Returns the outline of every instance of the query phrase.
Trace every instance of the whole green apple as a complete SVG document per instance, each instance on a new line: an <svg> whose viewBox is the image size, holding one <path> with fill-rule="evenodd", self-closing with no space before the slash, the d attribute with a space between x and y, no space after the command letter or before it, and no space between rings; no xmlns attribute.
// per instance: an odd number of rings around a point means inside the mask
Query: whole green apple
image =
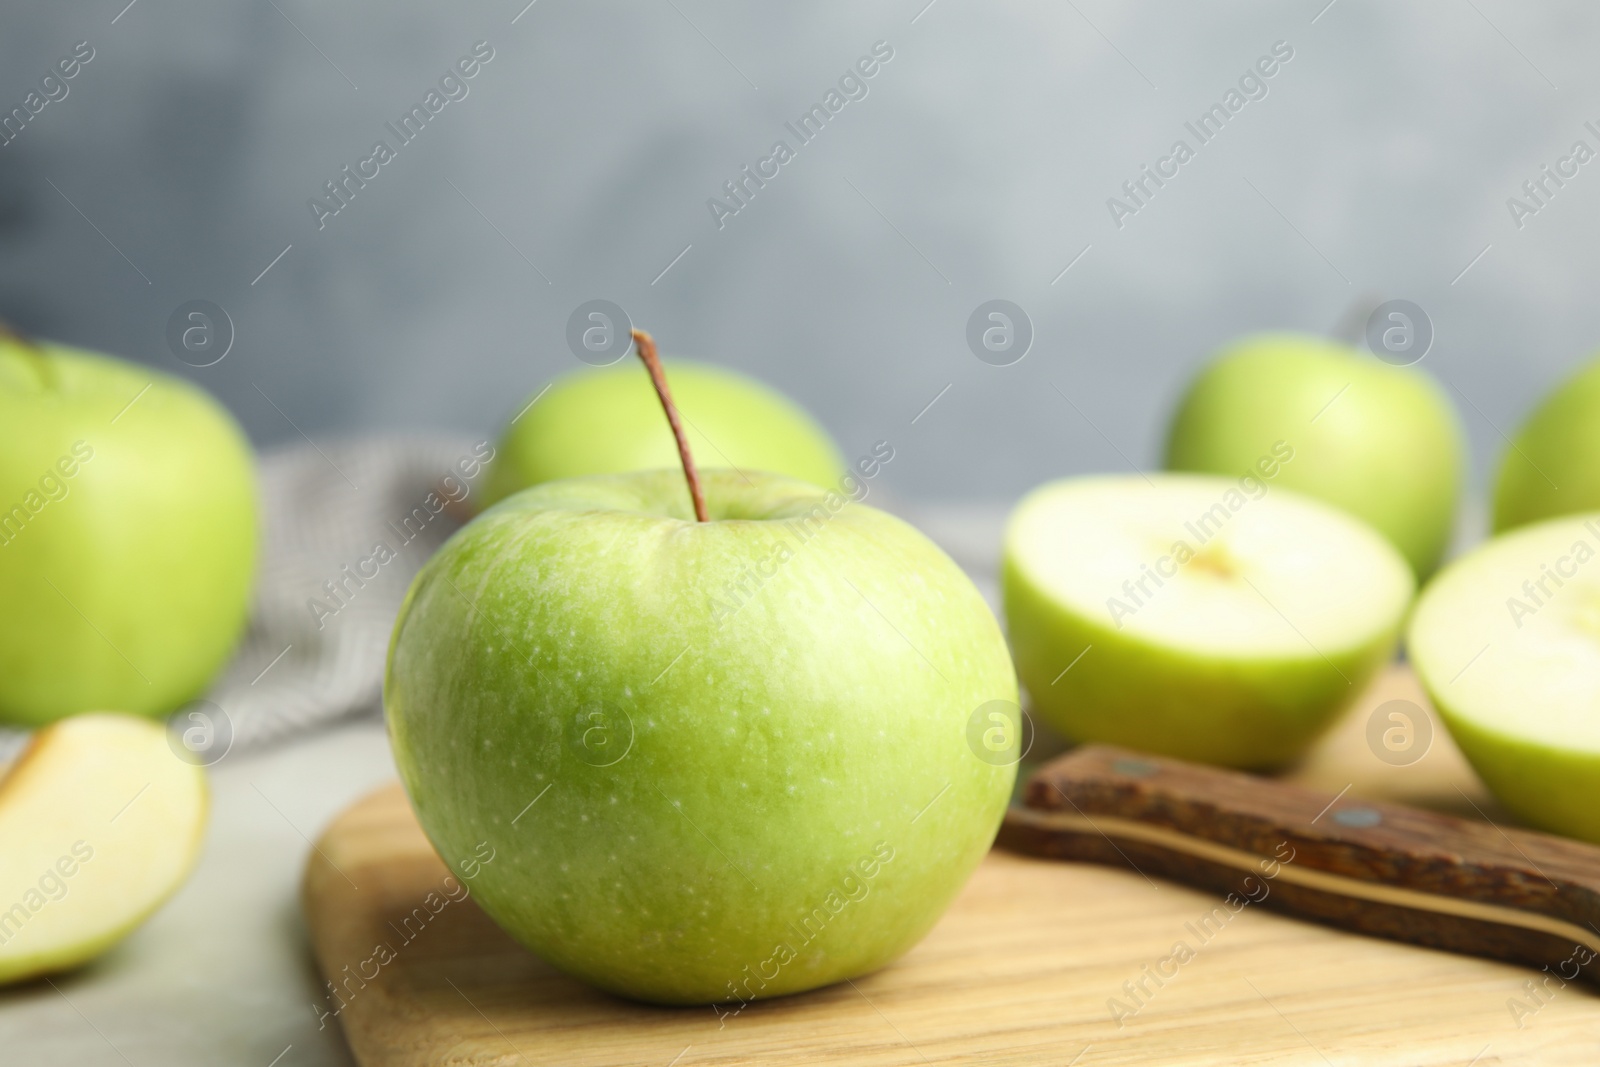
<svg viewBox="0 0 1600 1067"><path fill-rule="evenodd" d="M1493 503L1493 526L1496 532L1551 517L1600 509L1600 358L1590 362L1548 396L1520 428L1504 456L1497 477Z"/></svg>
<svg viewBox="0 0 1600 1067"><path fill-rule="evenodd" d="M1250 769L1278 767L1300 756L1390 657L1415 584L1405 560L1381 534L1346 512L1274 484L1290 452L1278 441L1277 459L1236 480L1201 475L1105 476L1068 479L1041 487L1024 498L1007 525L1002 571L1004 606L1017 669L1037 714L1071 740L1108 742L1186 759Z"/></svg>
<svg viewBox="0 0 1600 1067"><path fill-rule="evenodd" d="M504 432L483 498L486 506L530 485L569 477L671 467L679 462L673 439L648 378L632 366L578 369L558 379L543 396L517 416ZM770 471L824 486L835 484L845 468L840 454L825 430L801 408L767 386L731 370L685 361L668 361L673 393L693 451L706 465Z"/></svg>
<svg viewBox="0 0 1600 1067"><path fill-rule="evenodd" d="M1444 569L1423 592L1410 623L1407 642L1411 660L1453 738L1488 787L1508 809L1534 826L1600 843L1600 721L1595 714L1596 693L1600 693L1600 511L1534 523L1488 541Z"/></svg>
<svg viewBox="0 0 1600 1067"><path fill-rule="evenodd" d="M1278 484L1328 501L1371 523L1400 549L1420 581L1436 568L1451 540L1464 473L1465 443L1457 415L1440 389L1418 370L1390 365L1343 345L1309 335L1269 334L1247 338L1224 350L1190 385L1173 418L1166 447L1166 466L1173 470L1237 476L1250 469L1278 441L1288 442L1296 455L1278 476Z"/></svg>
<svg viewBox="0 0 1600 1067"><path fill-rule="evenodd" d="M198 388L154 370L82 350L0 336L0 603L12 607L0 619L0 721L38 725L89 709L164 714L201 693L234 647L245 621L254 572L257 540L257 502L251 452L238 427L221 407Z"/></svg>
<svg viewBox="0 0 1600 1067"><path fill-rule="evenodd" d="M695 521L681 471L642 472L550 482L509 498L459 530L417 576L395 625L384 699L396 761L424 830L447 861L474 855L483 841L496 855L471 882L480 905L510 933L555 966L621 995L659 1003L731 1003L800 991L869 972L904 952L933 925L992 842L1014 781L1015 761L979 757L967 741L969 721L997 701L1015 710L1016 682L1001 632L977 590L947 556L901 520L792 479L718 469L705 475L706 522Z"/></svg>

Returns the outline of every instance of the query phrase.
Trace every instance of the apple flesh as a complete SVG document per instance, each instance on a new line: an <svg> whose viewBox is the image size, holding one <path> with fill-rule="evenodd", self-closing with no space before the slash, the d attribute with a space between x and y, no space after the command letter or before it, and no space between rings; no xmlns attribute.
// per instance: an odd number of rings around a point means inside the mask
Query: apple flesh
<svg viewBox="0 0 1600 1067"><path fill-rule="evenodd" d="M581 369L562 377L503 432L484 498L486 506L528 486L570 477L676 467L680 458L650 380L631 365L600 369ZM685 361L668 361L673 393L693 452L706 465L768 471L828 487L836 483L845 467L839 453L826 431L800 407L767 386L731 370Z"/></svg>
<svg viewBox="0 0 1600 1067"><path fill-rule="evenodd" d="M1502 461L1496 481L1493 505L1493 526L1496 532L1557 516L1600 510L1600 358L1588 364L1545 399L1518 431Z"/></svg>
<svg viewBox="0 0 1600 1067"><path fill-rule="evenodd" d="M1493 539L1448 566L1422 593L1409 628L1408 649L1415 668L1453 738L1484 782L1508 809L1535 827L1600 843L1600 723L1595 702L1600 690L1600 511L1539 522Z"/></svg>
<svg viewBox="0 0 1600 1067"><path fill-rule="evenodd" d="M873 971L909 948L932 926L991 844L1013 785L1015 763L979 757L967 741L968 723L984 704L1018 699L1011 661L995 619L970 581L937 547L900 520L791 479L715 469L702 475L710 521L694 522L682 472L671 470L557 481L515 495L460 529L415 578L393 634L384 698L395 759L422 826L452 869L491 852L471 883L476 900L511 935L557 967L623 996L660 1003L735 1003L808 989Z"/></svg>
<svg viewBox="0 0 1600 1067"><path fill-rule="evenodd" d="M1041 717L1072 740L1108 742L1176 757L1242 768L1273 768L1299 757L1390 656L1415 584L1405 560L1379 533L1346 513L1298 493L1202 474L1076 478L1049 484L1026 496L1007 524L1002 572L1005 612L1019 675Z"/></svg>
<svg viewBox="0 0 1600 1067"><path fill-rule="evenodd" d="M67 718L38 732L0 780L0 957L0 982L13 982L75 967L100 955L128 935L182 884L198 855L206 823L207 797L202 768L175 757L162 724L126 715L88 714Z"/></svg>
<svg viewBox="0 0 1600 1067"><path fill-rule="evenodd" d="M0 603L14 607L0 618L0 721L37 725L86 710L164 714L202 693L233 648L246 620L257 545L257 507L251 451L234 421L209 396L187 383L141 366L57 345L0 338Z"/></svg>
<svg viewBox="0 0 1600 1067"><path fill-rule="evenodd" d="M1166 466L1172 470L1236 477L1249 470L1281 440L1295 452L1273 484L1308 494L1342 508L1376 527L1399 548L1420 580L1433 572L1451 542L1465 468L1465 442L1459 422L1447 398L1428 376L1413 368L1392 366L1340 344L1310 336L1278 334L1246 338L1222 352L1191 384L1174 414L1166 449Z"/></svg>

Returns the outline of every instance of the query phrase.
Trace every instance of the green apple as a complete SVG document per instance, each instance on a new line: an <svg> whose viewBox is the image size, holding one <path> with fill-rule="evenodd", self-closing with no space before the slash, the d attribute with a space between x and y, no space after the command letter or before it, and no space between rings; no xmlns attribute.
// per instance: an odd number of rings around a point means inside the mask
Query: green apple
<svg viewBox="0 0 1600 1067"><path fill-rule="evenodd" d="M1493 526L1496 532L1547 518L1600 509L1600 358L1591 362L1547 397L1518 431L1503 458L1496 482L1493 504Z"/></svg>
<svg viewBox="0 0 1600 1067"><path fill-rule="evenodd" d="M980 758L967 740L970 721L997 701L1015 710L1016 680L1001 632L979 593L952 560L906 523L808 484L765 473L713 470L704 477L708 521L695 522L681 471L638 472L546 483L508 499L460 529L415 578L394 630L384 696L395 759L422 826L447 863L492 853L469 884L482 907L511 934L554 965L618 995L662 1003L729 1003L800 991L866 973L904 952L931 927L992 843L1015 777L1014 762Z"/></svg>
<svg viewBox="0 0 1600 1067"><path fill-rule="evenodd" d="M1253 476L1236 480L1201 475L1079 477L1045 485L1025 497L1007 524L1002 571L1005 612L1019 675L1039 716L1072 740L1107 742L1192 760L1245 768L1273 768L1298 758L1390 657L1415 584L1405 560L1380 533L1345 512Z"/></svg>
<svg viewBox="0 0 1600 1067"><path fill-rule="evenodd" d="M1392 366L1357 350L1310 335L1270 334L1247 338L1224 350L1190 385L1175 413L1165 450L1168 469L1237 476L1253 467L1280 440L1293 449L1293 460L1284 464L1275 484L1326 500L1371 523L1398 547L1420 579L1434 571L1451 541L1464 474L1466 443L1453 407L1434 382L1415 368Z"/></svg>
<svg viewBox="0 0 1600 1067"><path fill-rule="evenodd" d="M126 937L182 884L198 855L206 824L207 795L202 768L175 756L161 723L125 715L89 714L64 719L38 732L0 780L0 964L0 983L17 981L71 968L93 959Z"/></svg>
<svg viewBox="0 0 1600 1067"><path fill-rule="evenodd" d="M649 380L636 366L585 368L564 375L505 429L483 498L486 506L531 485L570 477L672 467L679 463L674 441ZM731 370L685 361L668 361L673 391L693 452L705 465L769 471L828 487L836 483L845 468L839 452L825 430L801 408L767 386Z"/></svg>
<svg viewBox="0 0 1600 1067"><path fill-rule="evenodd" d="M257 538L257 505L251 453L235 422L207 394L180 380L141 366L62 346L0 337L0 602L15 607L0 619L0 721L37 725L89 709L165 714L201 693L231 652L244 624L253 580Z"/></svg>
<svg viewBox="0 0 1600 1067"><path fill-rule="evenodd" d="M1486 542L1445 569L1424 589L1406 636L1411 661L1452 736L1485 783L1509 810L1536 827L1600 843L1600 718L1595 715L1600 674L1600 511L1532 524Z"/></svg>

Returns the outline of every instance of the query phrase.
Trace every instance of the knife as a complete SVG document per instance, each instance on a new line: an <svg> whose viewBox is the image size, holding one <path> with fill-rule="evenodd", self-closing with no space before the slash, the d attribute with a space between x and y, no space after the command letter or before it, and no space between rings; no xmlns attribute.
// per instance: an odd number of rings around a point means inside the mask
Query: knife
<svg viewBox="0 0 1600 1067"><path fill-rule="evenodd" d="M1085 745L1036 770L1002 824L998 844L1034 856L1123 866L1359 933L1544 968L1566 981L1579 977L1600 984L1600 847L1554 836L1304 788L1255 776L1102 745Z"/></svg>

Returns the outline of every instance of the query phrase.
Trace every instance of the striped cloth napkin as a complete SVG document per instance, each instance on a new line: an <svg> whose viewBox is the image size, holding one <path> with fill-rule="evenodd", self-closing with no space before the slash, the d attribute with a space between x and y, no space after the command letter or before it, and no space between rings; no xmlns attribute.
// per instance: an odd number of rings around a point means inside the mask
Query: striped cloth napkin
<svg viewBox="0 0 1600 1067"><path fill-rule="evenodd" d="M216 728L229 731L234 750L267 744L307 728L380 710L383 667L392 626L406 591L420 566L472 513L496 451L488 441L439 437L376 437L340 443L304 444L269 453L261 460L263 539L257 590L248 629L233 660L201 704L177 713L180 724L193 710L222 717Z"/></svg>

